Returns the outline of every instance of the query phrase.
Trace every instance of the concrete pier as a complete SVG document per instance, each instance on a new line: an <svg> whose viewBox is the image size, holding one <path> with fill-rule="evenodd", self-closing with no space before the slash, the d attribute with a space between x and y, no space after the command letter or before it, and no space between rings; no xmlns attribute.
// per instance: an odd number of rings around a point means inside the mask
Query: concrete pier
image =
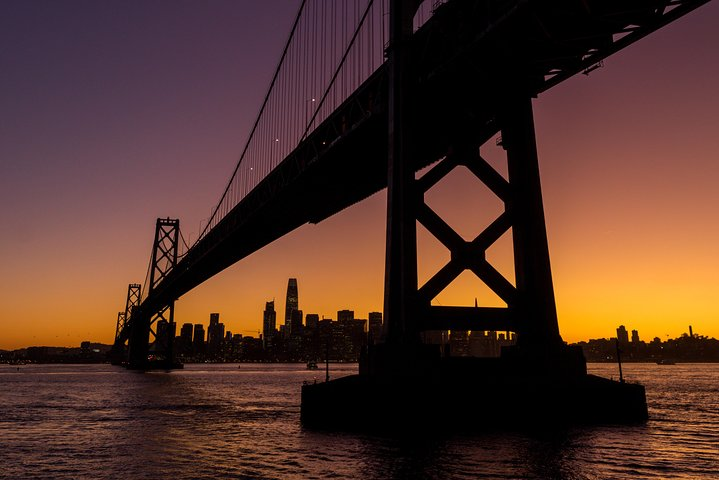
<svg viewBox="0 0 719 480"><path fill-rule="evenodd" d="M303 386L301 419L305 427L338 430L382 431L424 429L456 431L475 431L491 428L528 428L583 424L644 422L648 417L644 386L605 379L582 371L576 352L567 349L567 358L575 357L574 367L557 369L541 362L531 365L511 350L499 358L436 358L431 362L419 362L424 373L378 375L367 372L326 382Z"/></svg>

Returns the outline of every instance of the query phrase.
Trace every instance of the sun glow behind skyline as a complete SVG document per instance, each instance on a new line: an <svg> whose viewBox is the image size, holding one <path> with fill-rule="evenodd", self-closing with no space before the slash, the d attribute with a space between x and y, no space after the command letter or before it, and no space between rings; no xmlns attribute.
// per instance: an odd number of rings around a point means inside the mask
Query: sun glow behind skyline
<svg viewBox="0 0 719 480"><path fill-rule="evenodd" d="M13 47L0 54L3 117L0 130L2 243L0 253L3 269L0 291L0 349L35 345L78 345L83 339L111 343L117 311L123 308L127 284L144 278L156 217L178 217L186 237L206 218L231 172L285 38L276 32L287 32L297 4L288 0L271 6L237 2L179 5L171 9L131 4L119 19L113 9L120 3L77 2L79 15L47 2L11 2L0 22L0 41ZM560 333L568 341L611 336L619 323L638 330L643 339L680 335L692 324L696 333L719 337L719 307L716 303L719 225L717 216L719 167L719 99L714 86L719 76L718 6L713 2L614 56L588 77L576 76L533 102ZM338 309L350 308L362 319L370 311L382 311L386 199L383 191L318 225L307 225L245 259L181 298L176 305L176 322L206 323L210 312L220 312L222 321L235 333L251 334L260 328L264 302L276 298L278 311L283 311L287 277L298 277L301 310L334 318ZM470 173L456 172L429 193L427 202L464 236L475 235L502 207ZM492 295L467 271L435 301L443 305L494 305ZM419 278L424 281L449 259L447 251L419 229ZM510 281L514 280L506 237L491 251L490 260ZM489 141L481 153L504 175L504 152Z"/></svg>

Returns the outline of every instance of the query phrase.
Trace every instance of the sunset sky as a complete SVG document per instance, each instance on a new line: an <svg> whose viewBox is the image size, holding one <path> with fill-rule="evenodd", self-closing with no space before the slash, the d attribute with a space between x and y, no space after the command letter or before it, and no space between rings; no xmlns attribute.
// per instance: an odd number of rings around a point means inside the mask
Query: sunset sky
<svg viewBox="0 0 719 480"><path fill-rule="evenodd" d="M83 340L112 343L117 312L123 309L128 283L143 283L157 216L179 218L185 237L196 238L200 223L206 220L231 174L259 108L299 3L295 0L127 0L0 0L0 349L34 345L78 345ZM693 325L694 332L719 338L719 4L714 1L605 61L602 69L572 78L534 101L547 224L561 334L566 341L612 336L620 323L639 331L641 339L676 337ZM382 192L318 225L307 225L245 259L180 299L176 306L176 322L208 323L209 313L219 311L228 331L257 336L265 301L276 299L281 312L288 277L298 277L300 309L335 319L337 309L352 308L359 319L382 309L386 198ZM464 235L476 234L500 209L475 178L457 171L431 193L428 202ZM494 304L490 294L468 273L436 299L442 305ZM449 258L448 254L420 232L420 280L425 280ZM503 151L490 141L481 151L502 172ZM489 258L512 279L506 252L500 244Z"/></svg>

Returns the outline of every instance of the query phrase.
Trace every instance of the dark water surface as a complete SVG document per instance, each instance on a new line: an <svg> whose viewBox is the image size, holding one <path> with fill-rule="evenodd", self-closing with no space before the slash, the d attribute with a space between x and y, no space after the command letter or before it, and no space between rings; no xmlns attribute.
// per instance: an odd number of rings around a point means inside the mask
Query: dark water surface
<svg viewBox="0 0 719 480"><path fill-rule="evenodd" d="M687 364L671 366L625 364L625 376L646 385L651 419L646 424L631 426L606 426L546 432L486 432L469 435L412 435L402 439L352 434L332 434L303 430L299 423L300 386L304 380L323 379L324 371L306 371L303 365L187 365L185 370L168 373L138 373L104 365L25 365L18 368L0 364L0 479L195 479L226 478L259 479L471 479L480 478L513 479L678 479L719 478L719 364ZM615 365L592 364L589 371L608 377L617 375ZM357 365L332 366L333 377L354 373ZM446 417L448 422L461 422L464 412L427 412Z"/></svg>

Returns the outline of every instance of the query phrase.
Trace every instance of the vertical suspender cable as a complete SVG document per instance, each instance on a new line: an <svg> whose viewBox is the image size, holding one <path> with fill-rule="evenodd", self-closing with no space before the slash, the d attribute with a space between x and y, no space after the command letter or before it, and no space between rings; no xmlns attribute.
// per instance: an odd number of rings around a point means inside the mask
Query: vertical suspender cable
<svg viewBox="0 0 719 480"><path fill-rule="evenodd" d="M234 179L245 156L264 111L287 53L289 45L292 41L307 0L302 0L296 16L289 36L267 92L265 96L259 113L255 121L239 160L231 176L230 181L225 189L219 202L207 224L198 237L196 244L204 237L213 221L216 219L218 209L221 202L226 196L231 184Z"/></svg>
<svg viewBox="0 0 719 480"><path fill-rule="evenodd" d="M350 41L338 66L327 88L324 92L319 104L316 108L311 121L312 123L314 121L327 98L346 61L349 54L369 13L374 0L370 0ZM302 136L303 140L307 136L308 132L307 128Z"/></svg>

